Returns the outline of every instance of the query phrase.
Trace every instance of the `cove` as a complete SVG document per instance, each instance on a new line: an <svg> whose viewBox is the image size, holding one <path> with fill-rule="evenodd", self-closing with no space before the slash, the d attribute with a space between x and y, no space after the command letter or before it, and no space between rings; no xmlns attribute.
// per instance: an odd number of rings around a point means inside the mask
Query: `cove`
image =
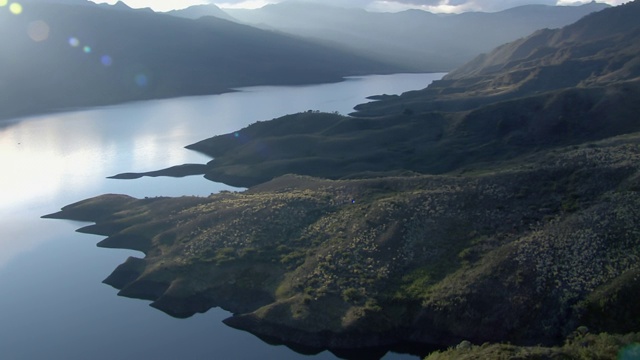
<svg viewBox="0 0 640 360"><path fill-rule="evenodd" d="M126 256L141 256L132 252L99 249L94 246L101 238L73 233L82 224L39 219L41 215L52 212L66 204L104 193L121 193L137 197L196 195L204 195L232 188L197 177L180 178L146 178L132 181L110 180L108 176L129 171L149 171L189 162L204 163L208 158L182 147L207 137L233 131L256 121L266 120L289 113L311 110L350 112L353 106L366 101L367 96L379 94L396 94L404 91L423 88L443 74L400 74L351 78L341 83L292 87L254 87L227 94L152 101L11 120L0 124L0 164L3 176L0 180L0 212L2 233L0 237L0 285L3 295L0 299L0 348L4 357L15 359L62 358L69 359L194 358L225 358L232 359L257 358L297 359L306 357L281 346L271 346L248 334L227 327L220 322L229 315L217 308L185 320L173 319L140 301L117 297L113 288L100 283ZM408 355L388 354L385 359L416 358ZM323 351L314 358L335 359L334 355Z"/></svg>

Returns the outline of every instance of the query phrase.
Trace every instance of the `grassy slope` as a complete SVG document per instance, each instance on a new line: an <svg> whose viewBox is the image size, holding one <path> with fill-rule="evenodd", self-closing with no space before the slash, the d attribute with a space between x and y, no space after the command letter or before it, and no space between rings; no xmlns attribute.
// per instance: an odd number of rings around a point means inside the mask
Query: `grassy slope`
<svg viewBox="0 0 640 360"><path fill-rule="evenodd" d="M496 345L484 344L480 346L474 346L462 344L453 349L443 352L436 352L425 358L425 360L440 360L505 359L538 360L565 359L582 360L608 359L631 360L640 358L640 333L633 333L622 336L614 336L606 334L595 335L591 334L583 334L578 333L570 339L562 346L548 348L539 346L533 347L520 347L506 344Z"/></svg>
<svg viewBox="0 0 640 360"><path fill-rule="evenodd" d="M507 340L522 343L555 342L582 324L599 331L620 332L636 327L628 321L638 314L634 303L640 291L638 280L622 280L637 271L639 242L638 229L640 137L634 135L545 152L473 174L454 176L430 176L334 181L292 176L279 178L241 193L226 193L205 198L165 198L138 200L110 195L67 206L58 217L98 221L82 231L109 235L100 246L134 248L146 252L145 259L130 259L105 280L126 295L154 300L154 306L175 316L186 316L220 305L237 314L227 324L286 342L322 348L363 347L415 341L426 344L451 345L468 338L476 343Z"/></svg>
<svg viewBox="0 0 640 360"><path fill-rule="evenodd" d="M240 186L252 186L287 173L333 178L378 176L411 172L436 174L480 166L483 162L499 161L554 147L585 142L640 130L637 115L640 111L640 25L635 21L640 12L640 2L632 3L593 14L574 24L558 30L545 30L500 47L460 68L423 90L406 93L401 96L381 96L378 101L358 106L353 118L334 114L302 113L255 124L231 134L214 137L189 146L216 158L208 165L207 178Z"/></svg>
<svg viewBox="0 0 640 360"><path fill-rule="evenodd" d="M399 109L396 113L385 116L352 118L334 114L304 113L290 115L267 122L260 122L231 134L218 136L187 146L216 158L208 164L207 178L237 186L252 186L287 173L292 173L336 179L348 177L379 176L412 172L438 174L468 168L481 167L483 162L505 160L521 155L561 145L574 144L640 130L635 114L640 113L640 82L629 82L606 87L566 89L505 101L464 112L416 112ZM408 110L413 106L405 103Z"/></svg>
<svg viewBox="0 0 640 360"><path fill-rule="evenodd" d="M581 324L597 332L625 333L639 330L637 300L640 296L639 255L640 130L637 123L639 88L637 80L607 76L617 73L608 66L595 81L566 88L563 80L521 97L522 79L514 75L504 96L494 94L483 78L448 79L448 85L466 85L468 98L442 85L361 107L363 117L350 118L334 114L302 113L252 125L233 134L217 137L191 146L217 158L207 166L207 178L251 187L247 192L218 194L207 198L149 199L103 196L66 207L57 217L98 221L85 231L109 236L100 246L134 248L145 252L145 259L130 258L106 280L127 296L150 299L156 307L175 316L188 316L218 305L236 313L226 323L279 342L329 349L360 348L409 342L445 346L467 339L474 343L511 341L520 344L557 344ZM615 38L608 38L601 59L615 58L622 50ZM605 11L610 15L638 11L638 2ZM547 84L534 70L530 81ZM313 179L288 172L342 180ZM622 68L632 69L633 61L624 61ZM633 29L627 38L638 38Z"/></svg>

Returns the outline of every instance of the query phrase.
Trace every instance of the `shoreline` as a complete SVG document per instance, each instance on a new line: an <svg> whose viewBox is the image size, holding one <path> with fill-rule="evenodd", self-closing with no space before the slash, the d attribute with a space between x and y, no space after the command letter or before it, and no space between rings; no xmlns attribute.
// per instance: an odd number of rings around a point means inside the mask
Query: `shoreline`
<svg viewBox="0 0 640 360"><path fill-rule="evenodd" d="M320 348L341 351L416 343L426 347L451 347L466 340L474 344L508 342L519 345L555 345L580 324L599 332L620 333L628 312L637 311L633 294L639 280L625 281L639 274L630 261L638 253L634 241L625 241L624 233L635 226L637 202L637 149L640 133L551 150L529 156L487 172L452 175L429 175L351 180L328 180L290 174L236 193L221 193L205 197L192 197L136 199L125 195L104 195L66 206L58 213L44 217L95 221L78 231L106 236L99 247L136 249L145 253L144 258L130 258L104 280L123 296L151 300L152 306L174 317L185 318L217 306L235 314L224 323L293 348ZM578 290L542 291L536 288L553 281L579 284ZM570 266L553 269L538 266L540 259ZM601 249L601 244L590 239L609 237L611 245ZM616 271L614 280L607 279L600 271ZM590 266L595 260L607 264L601 269ZM578 303L583 311L568 311ZM543 325L548 322L555 324L551 330ZM619 213L632 218L610 216ZM620 309L613 315L608 308Z"/></svg>
<svg viewBox="0 0 640 360"><path fill-rule="evenodd" d="M45 116L55 114L90 110L136 103L193 97L200 97L213 96L237 92L256 87L271 87L308 86L339 83L353 79L370 76L402 75L421 74L434 74L447 73L440 71L418 71L414 72L406 71L400 72L381 72L377 73L341 76L339 80L337 79L315 82L288 82L265 84L252 84L236 87L231 87L224 90L204 93L188 94L180 94L173 96L133 99L109 103L90 105L80 105L47 109L31 111L16 111L10 114L0 113L0 124L23 121L28 118ZM375 94L371 96L376 96L379 94Z"/></svg>

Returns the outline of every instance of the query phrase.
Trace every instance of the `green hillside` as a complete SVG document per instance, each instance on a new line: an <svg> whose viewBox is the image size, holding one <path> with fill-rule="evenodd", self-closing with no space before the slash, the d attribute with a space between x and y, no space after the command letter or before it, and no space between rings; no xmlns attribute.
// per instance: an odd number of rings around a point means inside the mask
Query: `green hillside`
<svg viewBox="0 0 640 360"><path fill-rule="evenodd" d="M218 305L234 313L224 323L250 332L272 343L282 343L304 353L330 350L348 359L378 358L389 349L411 346L415 354L427 356L434 348L451 350L431 354L431 358L613 359L637 353L637 333L640 329L640 211L640 86L635 67L638 51L640 2L634 1L593 15L560 30L540 32L501 47L421 91L395 96L377 96L378 101L360 106L355 116L307 112L258 123L233 133L208 139L189 147L215 157L210 163L154 172L148 175L202 174L213 180L250 188L244 192L215 194L208 197L135 199L122 195L105 195L73 204L48 217L96 222L80 231L107 236L99 246L143 250L145 258L130 258L105 280L124 296L151 300L153 306L173 316L186 317Z"/></svg>
<svg viewBox="0 0 640 360"><path fill-rule="evenodd" d="M637 14L639 5L632 3L591 15L573 25L555 31L545 30L499 48L487 55L482 56L422 90L405 93L401 96L380 96L377 101L357 106L352 117L311 112L285 116L268 122L259 122L233 133L215 137L187 146L216 158L207 165L206 178L239 186L251 186L288 173L333 178L379 176L409 172L435 174L474 169L488 163L562 145L576 144L640 130L637 114L640 113L640 62L640 28L632 14ZM595 31L590 37L589 28L600 29L608 20L617 26Z"/></svg>
<svg viewBox="0 0 640 360"><path fill-rule="evenodd" d="M555 344L579 326L614 333L637 331L640 317L636 301L640 293L638 278L640 185L640 137L632 135L571 147L555 149L471 174L403 177L337 181L288 175L257 186L243 193L225 193L204 198L163 198L138 200L122 195L106 195L71 205L51 217L97 222L79 231L108 236L98 246L133 249L145 252L144 259L130 258L105 280L124 296L153 300L153 306L174 316L186 317L218 305L236 314L225 323L281 343L318 349L349 350L413 343L435 346L454 345L465 339L477 344L508 341L519 344Z"/></svg>

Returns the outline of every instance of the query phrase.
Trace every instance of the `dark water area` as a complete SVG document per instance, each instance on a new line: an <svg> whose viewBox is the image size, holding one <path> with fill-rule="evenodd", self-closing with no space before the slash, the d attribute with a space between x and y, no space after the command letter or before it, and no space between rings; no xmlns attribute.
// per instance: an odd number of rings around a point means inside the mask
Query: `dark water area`
<svg viewBox="0 0 640 360"><path fill-rule="evenodd" d="M347 115L357 103L367 102L366 97L378 94L395 94L424 87L444 74L399 74L352 78L340 83L291 87L256 87L221 95L158 100L17 119L0 122L0 347L0 359L7 359L336 359L335 355L325 351L312 355L303 355L284 346L273 346L250 334L227 327L221 321L230 315L219 308L185 319L176 319L148 306L148 302L119 297L116 290L100 282L129 256L143 256L136 252L96 248L96 243L103 238L74 232L83 225L77 222L45 220L39 217L76 201L106 193L121 193L137 197L156 196L208 195L223 190L238 190L225 185L211 182L199 176L180 178L144 178L133 180L116 180L106 178L119 173L150 171L186 163L204 163L211 159L182 147L214 135L231 132L253 123L292 113L309 110L336 111ZM417 356L389 352L383 359L417 359Z"/></svg>

